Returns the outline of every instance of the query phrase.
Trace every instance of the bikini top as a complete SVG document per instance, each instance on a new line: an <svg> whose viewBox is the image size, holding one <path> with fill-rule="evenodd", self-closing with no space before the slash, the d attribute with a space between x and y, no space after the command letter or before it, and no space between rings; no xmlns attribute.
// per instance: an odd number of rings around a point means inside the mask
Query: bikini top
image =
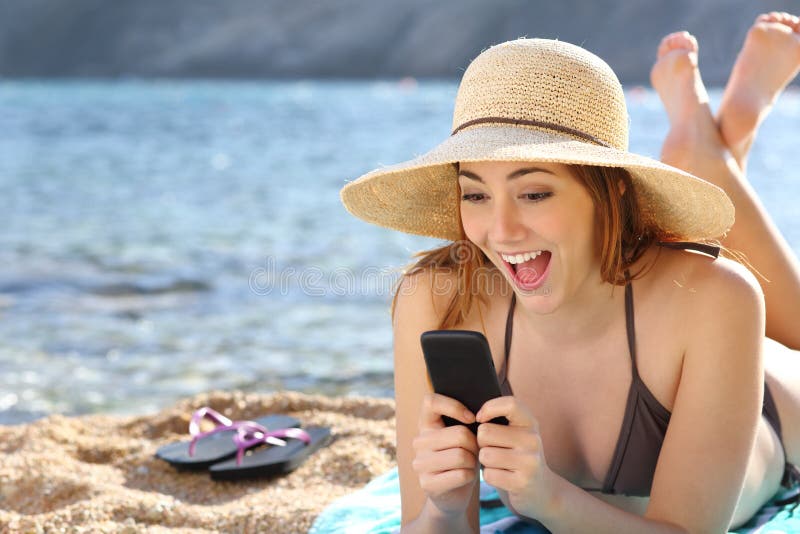
<svg viewBox="0 0 800 534"><path fill-rule="evenodd" d="M626 325L628 346L632 365L632 380L627 399L627 403L619 435L609 470L606 475L602 488L582 488L587 491L600 491L607 494L622 494L630 496L649 496L659 454L665 437L671 414L655 397L640 378L637 369L632 285L629 281L625 286ZM503 395L512 395L513 392L506 376L511 345L513 325L513 315L516 299L513 294L508 314L505 337L505 357L498 375ZM660 246L678 249L687 249L705 253L716 258L719 253L719 247L699 243L679 242L661 242ZM625 271L626 279L630 278L629 271Z"/></svg>

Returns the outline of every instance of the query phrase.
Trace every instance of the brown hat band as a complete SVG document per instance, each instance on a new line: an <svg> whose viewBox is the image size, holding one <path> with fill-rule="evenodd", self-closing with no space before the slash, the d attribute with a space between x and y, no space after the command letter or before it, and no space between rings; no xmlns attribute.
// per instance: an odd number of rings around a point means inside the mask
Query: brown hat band
<svg viewBox="0 0 800 534"><path fill-rule="evenodd" d="M485 117L468 121L458 126L451 134L451 136L463 129L476 124L487 123L502 123L515 125L536 126L572 135L604 147L611 148L608 144L591 135L581 131L552 123L541 121L507 118L506 117Z"/></svg>

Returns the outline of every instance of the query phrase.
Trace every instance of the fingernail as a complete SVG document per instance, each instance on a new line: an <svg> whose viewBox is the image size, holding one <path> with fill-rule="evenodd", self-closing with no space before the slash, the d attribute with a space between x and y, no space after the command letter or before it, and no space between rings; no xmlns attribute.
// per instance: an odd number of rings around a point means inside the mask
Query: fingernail
<svg viewBox="0 0 800 534"><path fill-rule="evenodd" d="M468 422L472 422L474 419L474 417L472 413L468 410L464 410L464 416L467 421Z"/></svg>

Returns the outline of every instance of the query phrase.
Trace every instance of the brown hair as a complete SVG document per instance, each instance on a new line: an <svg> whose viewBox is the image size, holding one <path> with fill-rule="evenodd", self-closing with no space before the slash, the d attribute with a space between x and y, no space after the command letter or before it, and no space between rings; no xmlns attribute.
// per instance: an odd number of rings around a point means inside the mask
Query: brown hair
<svg viewBox="0 0 800 534"><path fill-rule="evenodd" d="M603 281L620 286L626 283L625 271L640 258L653 243L659 241L675 241L679 238L663 231L641 211L629 172L625 168L578 165L567 165L571 172L587 189L595 206L600 252L600 271ZM456 272L457 287L438 326L439 330L453 328L465 320L476 300L486 303L487 299L486 284L494 281L493 277L502 277L501 273L479 248L467 239L458 213L461 240L435 249L419 252L414 255L418 260L405 270L403 277L415 275L429 270L435 273L442 271ZM393 318L402 276L396 289L391 309ZM644 268L631 274L629 279L636 279L643 274Z"/></svg>

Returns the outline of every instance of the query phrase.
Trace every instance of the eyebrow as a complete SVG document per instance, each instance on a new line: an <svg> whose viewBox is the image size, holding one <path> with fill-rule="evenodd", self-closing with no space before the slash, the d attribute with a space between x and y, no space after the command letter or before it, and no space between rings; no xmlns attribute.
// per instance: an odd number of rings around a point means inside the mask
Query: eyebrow
<svg viewBox="0 0 800 534"><path fill-rule="evenodd" d="M507 180L512 180L527 174L538 173L544 173L552 175L556 175L551 171L543 168L535 167L526 167L515 170L507 176ZM483 183L483 179L478 175L470 171L460 170L459 172L459 176L463 176L470 179Z"/></svg>

